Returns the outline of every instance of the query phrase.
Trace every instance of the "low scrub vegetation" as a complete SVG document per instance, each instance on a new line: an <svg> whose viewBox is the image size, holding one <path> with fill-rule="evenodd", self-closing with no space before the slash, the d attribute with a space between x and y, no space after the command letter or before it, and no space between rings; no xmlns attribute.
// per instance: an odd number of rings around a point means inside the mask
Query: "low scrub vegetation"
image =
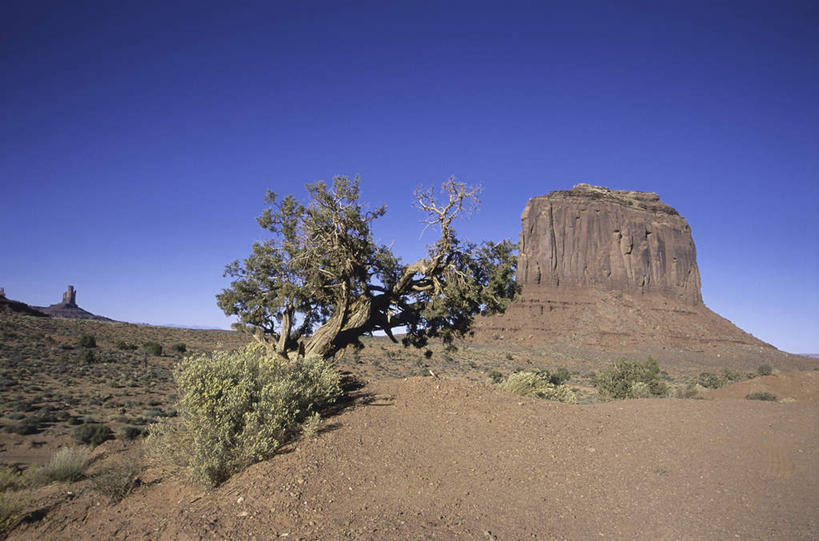
<svg viewBox="0 0 819 541"><path fill-rule="evenodd" d="M108 460L92 478L92 483L96 491L108 497L112 503L119 502L131 493L140 483L138 476L142 470L142 465L139 457L118 455Z"/></svg>
<svg viewBox="0 0 819 541"><path fill-rule="evenodd" d="M577 404L577 397L573 391L561 383L554 383L548 371L538 372L522 371L510 374L507 378L498 384L501 389L521 395L573 404Z"/></svg>
<svg viewBox="0 0 819 541"><path fill-rule="evenodd" d="M777 401L778 399L776 395L769 392L754 392L747 394L745 398L749 400L772 401Z"/></svg>
<svg viewBox="0 0 819 541"><path fill-rule="evenodd" d="M96 340L96 336L88 334L83 334L78 338L78 342L79 346L87 348L93 348L97 347Z"/></svg>
<svg viewBox="0 0 819 541"><path fill-rule="evenodd" d="M73 482L79 480L83 475L89 464L89 454L87 448L80 448L64 447L55 452L47 464L34 472L35 484L47 484L54 481L61 482Z"/></svg>
<svg viewBox="0 0 819 541"><path fill-rule="evenodd" d="M161 344L154 342L149 341L143 344L143 349L149 354L155 356L162 356L163 352L163 348Z"/></svg>
<svg viewBox="0 0 819 541"><path fill-rule="evenodd" d="M88 424L84 424L75 429L73 436L78 443L89 445L93 448L99 445L105 441L114 437L111 429L105 425L98 423L90 423Z"/></svg>
<svg viewBox="0 0 819 541"><path fill-rule="evenodd" d="M151 427L148 442L149 453L156 459L186 466L197 480L208 486L216 486L251 464L269 458L288 440L299 433L301 423L319 409L333 402L341 393L339 373L326 360L315 356L284 361L263 344L252 344L242 349L188 357L182 360L175 373L179 397L179 420L163 420Z"/></svg>
<svg viewBox="0 0 819 541"><path fill-rule="evenodd" d="M668 392L668 385L660 379L660 369L656 359L649 357L643 361L629 361L623 358L619 359L605 371L595 376L594 383L602 400L659 397L666 396Z"/></svg>
<svg viewBox="0 0 819 541"><path fill-rule="evenodd" d="M18 495L0 491L0 537L5 538L5 535L10 528L14 525L22 508L22 504Z"/></svg>

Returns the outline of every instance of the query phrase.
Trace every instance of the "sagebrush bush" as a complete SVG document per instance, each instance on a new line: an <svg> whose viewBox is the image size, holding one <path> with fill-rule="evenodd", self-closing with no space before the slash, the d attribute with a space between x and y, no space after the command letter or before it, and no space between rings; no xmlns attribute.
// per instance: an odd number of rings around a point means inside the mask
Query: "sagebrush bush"
<svg viewBox="0 0 819 541"><path fill-rule="evenodd" d="M35 475L36 479L35 484L46 484L54 481L63 482L72 482L81 478L88 466L89 462L89 454L87 448L78 448L64 447L55 452L45 466L37 470Z"/></svg>
<svg viewBox="0 0 819 541"><path fill-rule="evenodd" d="M577 404L577 398L574 392L564 385L555 385L550 380L548 374L525 371L510 374L507 379L498 384L500 388L516 394L549 400L572 404Z"/></svg>
<svg viewBox="0 0 819 541"><path fill-rule="evenodd" d="M18 494L10 494L0 491L0 537L5 537L4 534L14 525L23 506L23 502Z"/></svg>
<svg viewBox="0 0 819 541"><path fill-rule="evenodd" d="M487 372L487 377L490 383L496 383L494 384L500 383L503 379L503 375L499 370L492 369Z"/></svg>
<svg viewBox="0 0 819 541"><path fill-rule="evenodd" d="M177 343L172 346L172 348L175 352L180 353L184 353L187 351L187 347L185 343Z"/></svg>
<svg viewBox="0 0 819 541"><path fill-rule="evenodd" d="M302 434L307 438L313 438L317 437L321 427L322 421L320 413L314 412L309 416L305 419L302 425Z"/></svg>
<svg viewBox="0 0 819 541"><path fill-rule="evenodd" d="M111 502L115 503L120 501L130 494L139 484L139 475L142 470L142 464L139 457L118 455L108 460L92 478L92 483L96 491L108 497Z"/></svg>
<svg viewBox="0 0 819 541"><path fill-rule="evenodd" d="M81 347L90 348L94 348L97 346L96 339L94 335L87 334L83 334L78 338L78 343Z"/></svg>
<svg viewBox="0 0 819 541"><path fill-rule="evenodd" d="M220 351L184 358L176 369L175 374L179 397L179 423L164 420L151 427L147 445L154 457L187 466L196 479L208 486L216 486L251 464L271 457L281 445L298 433L300 423L315 411L332 402L341 394L339 373L326 360L316 357L286 361L276 357L265 345L251 344L236 351Z"/></svg>
<svg viewBox="0 0 819 541"><path fill-rule="evenodd" d="M776 395L769 392L754 392L747 394L745 398L749 400L772 401L777 401L778 399Z"/></svg>
<svg viewBox="0 0 819 541"><path fill-rule="evenodd" d="M759 376L765 376L770 375L773 373L773 369L771 365L769 364L764 364L760 366L759 365L757 372Z"/></svg>
<svg viewBox="0 0 819 541"><path fill-rule="evenodd" d="M719 375L707 372L702 372L697 377L694 383L702 386L708 389L717 389L722 387L727 384L728 380L726 378Z"/></svg>
<svg viewBox="0 0 819 541"><path fill-rule="evenodd" d="M162 356L163 350L162 345L156 342L149 341L143 344L143 349L151 355L156 356Z"/></svg>
<svg viewBox="0 0 819 541"><path fill-rule="evenodd" d="M104 424L96 423L90 423L78 426L75 430L73 436L76 442L91 446L92 448L97 446L109 439L113 439L113 433L111 429Z"/></svg>
<svg viewBox="0 0 819 541"><path fill-rule="evenodd" d="M660 369L656 359L649 357L645 360L631 362L624 358L619 359L605 371L595 376L594 383L601 399L607 400L664 396L668 393L668 385L660 380Z"/></svg>

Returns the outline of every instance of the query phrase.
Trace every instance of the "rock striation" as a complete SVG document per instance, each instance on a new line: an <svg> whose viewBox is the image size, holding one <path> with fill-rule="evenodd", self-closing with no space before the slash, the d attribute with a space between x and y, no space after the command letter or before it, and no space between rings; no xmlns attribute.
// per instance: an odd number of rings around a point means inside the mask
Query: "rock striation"
<svg viewBox="0 0 819 541"><path fill-rule="evenodd" d="M561 190L530 199L523 211L517 274L523 292L504 314L480 319L475 324L475 341L500 341L549 347L588 356L590 351L634 355L650 354L661 357L673 351L683 358L734 360L724 366L754 369L754 364L784 353L747 333L707 308L703 303L695 246L689 224L675 209L665 203L654 193L615 190L580 183L570 190Z"/></svg>
<svg viewBox="0 0 819 541"><path fill-rule="evenodd" d="M47 307L34 307L38 310L50 316L59 318L70 319L85 319L101 321L112 321L114 320L93 314L79 307L76 302L76 298L77 292L73 285L68 285L61 302Z"/></svg>
<svg viewBox="0 0 819 541"><path fill-rule="evenodd" d="M696 261L696 252L689 225L673 208L662 202L657 194L631 191L617 191L606 188L581 184L570 190L558 191L530 200L523 211L518 270L519 282L525 287L538 286L593 288L637 294L659 294L694 307L701 304L700 277Z"/></svg>

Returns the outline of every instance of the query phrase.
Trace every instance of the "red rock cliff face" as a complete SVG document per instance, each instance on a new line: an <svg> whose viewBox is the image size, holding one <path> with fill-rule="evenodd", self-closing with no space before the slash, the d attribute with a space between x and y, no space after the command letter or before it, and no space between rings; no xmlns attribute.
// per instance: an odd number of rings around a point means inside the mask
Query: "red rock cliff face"
<svg viewBox="0 0 819 541"><path fill-rule="evenodd" d="M662 202L657 194L631 191L619 191L581 184L570 190L552 192L547 195L530 199L523 212L518 268L518 280L525 288L550 287L579 287L639 294L658 294L694 307L702 304L700 277L696 261L696 252L689 224L673 208Z"/></svg>

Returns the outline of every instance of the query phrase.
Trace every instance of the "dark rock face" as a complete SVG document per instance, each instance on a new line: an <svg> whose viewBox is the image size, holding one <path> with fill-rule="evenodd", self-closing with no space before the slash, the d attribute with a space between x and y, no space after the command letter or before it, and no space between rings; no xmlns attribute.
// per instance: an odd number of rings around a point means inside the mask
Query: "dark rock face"
<svg viewBox="0 0 819 541"><path fill-rule="evenodd" d="M48 317L46 314L22 302L6 298L5 292L3 288L0 288L0 313L16 313L40 317Z"/></svg>
<svg viewBox="0 0 819 541"><path fill-rule="evenodd" d="M522 215L522 229L518 267L518 281L524 286L580 287L637 294L659 294L693 306L701 304L700 277L696 262L696 252L689 225L673 208L662 202L657 194L631 191L618 191L581 184L571 190L555 192L530 199Z"/></svg>
<svg viewBox="0 0 819 541"><path fill-rule="evenodd" d="M77 306L76 301L76 293L75 289L73 285L69 285L63 295L62 304L68 306Z"/></svg>

